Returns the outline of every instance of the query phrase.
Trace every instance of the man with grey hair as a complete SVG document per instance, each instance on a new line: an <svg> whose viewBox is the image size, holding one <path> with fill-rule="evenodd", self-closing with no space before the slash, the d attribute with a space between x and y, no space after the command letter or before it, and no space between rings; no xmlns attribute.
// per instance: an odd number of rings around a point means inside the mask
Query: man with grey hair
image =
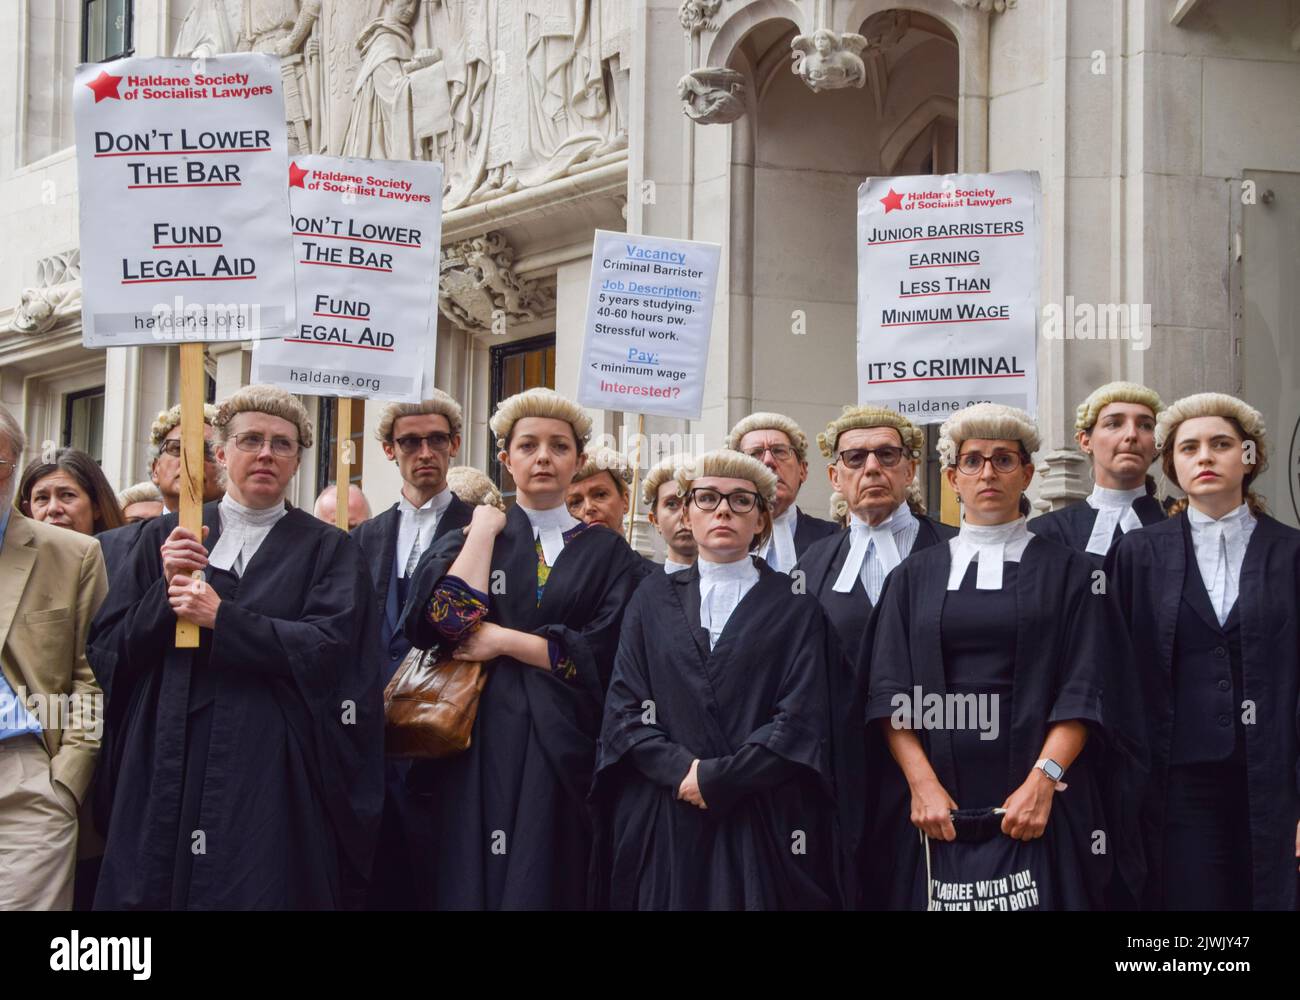
<svg viewBox="0 0 1300 1000"><path fill-rule="evenodd" d="M461 406L447 394L434 388L429 397L418 403L392 403L381 412L376 434L388 459L396 463L404 483L395 505L359 525L352 536L362 549L377 593L380 617L382 682L386 685L412 647L397 625L408 596L408 585L422 554L431 548L436 538L469 525L474 507L454 495L447 481L448 467L460 449L463 420ZM388 760L384 813L368 905L373 909L414 909L429 895L425 882L433 877L418 846L422 841L412 834L424 823L422 804L406 791L405 780L409 762Z"/></svg>
<svg viewBox="0 0 1300 1000"><path fill-rule="evenodd" d="M102 694L84 654L90 622L108 589L99 543L92 537L30 520L11 506L19 479L16 471L26 444L23 432L9 411L0 405L0 872L0 909L70 909L73 898L79 807L91 781L100 742Z"/></svg>

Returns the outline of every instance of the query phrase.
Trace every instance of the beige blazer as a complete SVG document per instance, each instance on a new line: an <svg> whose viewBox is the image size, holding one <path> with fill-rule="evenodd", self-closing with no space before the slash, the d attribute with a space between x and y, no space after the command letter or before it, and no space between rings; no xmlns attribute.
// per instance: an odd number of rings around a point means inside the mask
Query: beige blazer
<svg viewBox="0 0 1300 1000"><path fill-rule="evenodd" d="M92 777L103 723L103 696L84 654L90 622L107 593L107 577L99 544L93 537L30 520L12 509L0 555L0 670L21 701L38 694L45 709L34 714L43 727L44 744L51 758L51 775L82 801ZM50 695L77 696L73 698L49 699Z"/></svg>

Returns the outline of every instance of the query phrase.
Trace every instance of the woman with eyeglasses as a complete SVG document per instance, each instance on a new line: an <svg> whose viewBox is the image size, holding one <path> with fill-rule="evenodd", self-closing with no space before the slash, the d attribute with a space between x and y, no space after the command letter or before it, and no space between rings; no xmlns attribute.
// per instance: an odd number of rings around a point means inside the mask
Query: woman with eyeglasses
<svg viewBox="0 0 1300 1000"><path fill-rule="evenodd" d="M1180 399L1160 414L1154 437L1165 475L1186 494L1167 521L1125 535L1107 559L1107 574L1131 635L1143 692L1145 733L1150 749L1150 786L1142 801L1141 823L1148 871L1141 907L1162 910L1296 910L1300 848L1300 744L1300 642L1297 638L1297 609L1300 605L1300 533L1270 517L1251 486L1269 460L1263 415L1243 401L1222 393L1203 393Z"/></svg>
<svg viewBox="0 0 1300 1000"><path fill-rule="evenodd" d="M350 536L285 503L286 491L313 436L303 404L282 389L256 385L243 388L222 404L215 418L216 456L227 474L227 493L204 507L201 537L178 526L176 514L166 514L147 525L92 627L87 654L106 695L106 738L117 766L105 857L95 900L97 909L335 909L358 905L361 876L368 872L383 796L381 679L377 663L378 621L372 585L360 550ZM201 630L198 649L175 647L176 621L191 621Z"/></svg>
<svg viewBox="0 0 1300 1000"><path fill-rule="evenodd" d="M1137 758L1112 729L1137 698L1107 689L1103 715L1103 668L1127 662L1107 600L1096 593L1085 556L1025 530L1026 490L1034 472L1030 457L1040 441L1030 415L1011 406L975 404L942 424L938 454L963 509L960 531L948 542L914 553L889 574L863 642L860 668L869 677L866 719L881 731L896 765L883 780L876 827L881 870L890 873L887 897L892 909L925 908L929 898L926 855L967 834L967 810L984 810L984 830L994 821L993 834L1025 842L1043 838L1052 902L1056 909L1100 908L1115 855L1125 851L1124 832L1108 825L1096 774L1099 767L1129 768Z"/></svg>
<svg viewBox="0 0 1300 1000"><path fill-rule="evenodd" d="M817 601L753 554L770 532L777 477L759 461L733 450L704 453L678 470L675 478L685 499L683 516L697 544L698 562L678 573L650 575L638 590L627 611L605 709L593 793L599 819L595 898L615 909L830 909L843 903L835 825L827 681L828 625Z"/></svg>
<svg viewBox="0 0 1300 1000"><path fill-rule="evenodd" d="M96 535L125 525L125 520L115 494L96 461L86 453L70 448L56 450L50 462L36 459L29 463L23 473L17 493L20 510L34 520L73 530L86 535Z"/></svg>
<svg viewBox="0 0 1300 1000"><path fill-rule="evenodd" d="M580 909L586 906L591 833L586 797L590 784L601 711L625 607L635 586L636 555L615 530L575 519L565 507L566 490L582 461L592 422L579 405L548 388L533 388L502 401L490 421L502 464L516 484L516 501L505 514L492 505L476 506L467 529L448 533L425 552L415 570L404 614L405 634L415 647L483 664L486 671L469 748L454 756L413 762L407 786L428 795L430 811L426 856L431 860L433 887L425 905L437 910Z"/></svg>

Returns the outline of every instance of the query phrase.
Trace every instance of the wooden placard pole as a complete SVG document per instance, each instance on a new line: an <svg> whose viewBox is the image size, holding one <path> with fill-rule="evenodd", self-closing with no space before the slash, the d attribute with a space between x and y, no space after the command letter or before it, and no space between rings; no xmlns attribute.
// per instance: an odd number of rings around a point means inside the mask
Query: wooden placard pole
<svg viewBox="0 0 1300 1000"><path fill-rule="evenodd" d="M633 545L635 521L637 513L639 473L642 443L644 439L644 414L638 414L636 447L633 462L633 476L631 486L631 499L627 535L628 545Z"/></svg>
<svg viewBox="0 0 1300 1000"><path fill-rule="evenodd" d="M181 406L181 465L179 525L192 532L202 541L202 513L204 482L204 344L200 342L180 344ZM175 635L175 648L198 648L200 639L199 625L178 618Z"/></svg>
<svg viewBox="0 0 1300 1000"><path fill-rule="evenodd" d="M941 489L940 506L940 519L944 524L956 527L960 527L960 506L957 495L949 483L946 475L941 469L940 478Z"/></svg>
<svg viewBox="0 0 1300 1000"><path fill-rule="evenodd" d="M352 436L352 398L339 396L337 400L337 431L338 449L336 463L336 526L345 531L348 531L348 511L350 495L350 472L353 454Z"/></svg>

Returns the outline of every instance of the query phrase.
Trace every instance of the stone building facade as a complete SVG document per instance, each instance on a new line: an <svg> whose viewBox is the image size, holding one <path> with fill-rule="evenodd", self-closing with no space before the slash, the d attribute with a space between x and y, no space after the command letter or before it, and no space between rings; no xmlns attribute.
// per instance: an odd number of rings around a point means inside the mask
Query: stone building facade
<svg viewBox="0 0 1300 1000"><path fill-rule="evenodd" d="M8 0L0 6L0 36L9 48L0 70L0 400L21 415L33 439L92 447L116 487L143 478L150 419L179 394L175 353L164 347L81 349L76 169L71 140L71 78L77 62L116 54L201 56L244 49L281 55L291 148L338 155L441 160L446 173L435 383L464 402L468 424L460 461L491 468L487 420L496 399L533 383L574 392L595 228L714 241L724 248L701 420L646 420L646 431L712 448L736 418L756 408L787 412L813 433L855 397L855 190L866 176L1036 169L1043 188L1042 302L1066 316L1060 335L1039 337L1039 418L1045 435L1035 493L1043 509L1084 495L1091 485L1086 463L1073 447L1073 409L1095 384L1119 377L1149 383L1168 399L1207 388L1241 394L1265 412L1272 437L1272 466L1260 485L1276 515L1295 525L1300 514L1300 0L488 0ZM376 510L393 502L399 480L372 438L379 404L366 406L361 476ZM226 343L208 348L209 393L219 398L248 380L249 351ZM306 456L294 496L305 504L331 475L324 444ZM801 505L822 514L829 491L816 458ZM1132 305L1143 319L1099 338L1097 320ZM597 432L625 438L635 416L596 412ZM332 407L306 397L327 432ZM926 486L935 507L938 479L932 466Z"/></svg>

